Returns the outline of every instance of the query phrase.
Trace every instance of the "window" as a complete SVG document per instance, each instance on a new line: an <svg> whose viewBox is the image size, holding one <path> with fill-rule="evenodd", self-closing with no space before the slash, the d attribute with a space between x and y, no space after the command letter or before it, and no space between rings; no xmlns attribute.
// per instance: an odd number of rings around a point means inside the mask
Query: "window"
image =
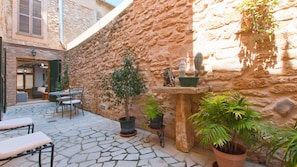
<svg viewBox="0 0 297 167"><path fill-rule="evenodd" d="M34 78L33 74L34 72L33 68L18 68L17 71L17 88L18 90L22 90L25 91L26 89L30 89L32 88L34 84L33 85Z"/></svg>
<svg viewBox="0 0 297 167"><path fill-rule="evenodd" d="M18 11L19 15L18 20L18 31L19 33L23 33L28 35L37 36L42 36L42 19L41 14L42 8L42 4L41 0L19 0L19 7Z"/></svg>

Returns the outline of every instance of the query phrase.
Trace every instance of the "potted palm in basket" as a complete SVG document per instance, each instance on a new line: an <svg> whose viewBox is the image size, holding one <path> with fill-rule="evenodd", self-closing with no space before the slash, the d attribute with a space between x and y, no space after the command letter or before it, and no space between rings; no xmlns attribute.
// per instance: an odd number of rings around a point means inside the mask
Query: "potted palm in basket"
<svg viewBox="0 0 297 167"><path fill-rule="evenodd" d="M264 126L266 125L261 122L261 113L249 107L252 105L247 99L236 92L231 92L231 91L223 94L207 93L205 97L201 101L200 111L190 116L196 131L196 135L201 136L201 144L205 146L211 146L215 154L218 166L223 167L243 167L245 159L247 158L246 148L243 144L251 145L256 143L257 140L261 138L262 135L266 134Z"/></svg>
<svg viewBox="0 0 297 167"><path fill-rule="evenodd" d="M150 94L148 95L147 95L142 104L142 107L144 111L145 116L145 120L144 124L148 124L148 128L149 127L153 129L161 129L163 125L163 119L165 110L163 106L161 101L157 100L155 96L151 94Z"/></svg>

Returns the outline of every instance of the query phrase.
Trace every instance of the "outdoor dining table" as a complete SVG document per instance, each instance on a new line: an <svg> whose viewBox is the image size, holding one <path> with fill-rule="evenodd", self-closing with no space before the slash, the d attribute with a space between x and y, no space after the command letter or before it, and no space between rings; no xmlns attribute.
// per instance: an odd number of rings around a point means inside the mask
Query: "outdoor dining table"
<svg viewBox="0 0 297 167"><path fill-rule="evenodd" d="M65 91L61 91L49 92L49 95L52 95L57 97L56 100L57 100L56 105L57 105L56 108L56 112L58 112L59 105L60 106L63 102L64 101L68 101L72 99L74 95L76 95L82 93L82 91L76 90L63 90ZM63 116L63 107L62 109L62 118ZM70 105L72 111L72 106L70 103ZM65 98L63 100L63 97L67 97ZM70 112L70 116L71 118L71 114Z"/></svg>
<svg viewBox="0 0 297 167"><path fill-rule="evenodd" d="M81 91L75 90L70 91L68 90L64 90L66 91L61 91L49 92L49 95L53 95L58 97L59 96L64 96L75 95L81 93Z"/></svg>

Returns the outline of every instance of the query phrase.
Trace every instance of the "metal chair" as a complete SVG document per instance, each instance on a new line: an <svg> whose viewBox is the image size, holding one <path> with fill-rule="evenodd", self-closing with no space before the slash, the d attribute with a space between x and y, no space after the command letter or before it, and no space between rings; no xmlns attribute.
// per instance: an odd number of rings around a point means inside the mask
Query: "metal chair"
<svg viewBox="0 0 297 167"><path fill-rule="evenodd" d="M62 96L59 94L55 95L57 96L56 101L56 112L58 112L58 108L61 106L64 107L62 105L64 104L61 102L66 101L67 101L71 99L73 97L69 96ZM62 109L63 111L63 108Z"/></svg>
<svg viewBox="0 0 297 167"><path fill-rule="evenodd" d="M70 120L71 118L72 112L72 108L74 108L75 114L78 110L78 106L80 108L84 116L83 107L83 97L84 87L74 87L76 88L69 89L69 90L71 97L69 100L63 100L62 103L63 107L62 105L62 119L63 117L63 110L64 106L70 106Z"/></svg>

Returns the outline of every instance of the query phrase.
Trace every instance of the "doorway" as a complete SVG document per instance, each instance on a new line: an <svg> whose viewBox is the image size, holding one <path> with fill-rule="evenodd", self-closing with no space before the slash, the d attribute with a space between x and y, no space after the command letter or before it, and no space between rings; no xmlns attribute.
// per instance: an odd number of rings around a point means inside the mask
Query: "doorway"
<svg viewBox="0 0 297 167"><path fill-rule="evenodd" d="M48 78L49 74L48 67L48 61L46 60L34 60L18 59L17 62L17 72L16 70L17 76L17 88L16 88L18 92L26 92L28 95L28 99L41 99L42 97L42 92L35 92L38 91L46 91L46 90L48 86Z"/></svg>

